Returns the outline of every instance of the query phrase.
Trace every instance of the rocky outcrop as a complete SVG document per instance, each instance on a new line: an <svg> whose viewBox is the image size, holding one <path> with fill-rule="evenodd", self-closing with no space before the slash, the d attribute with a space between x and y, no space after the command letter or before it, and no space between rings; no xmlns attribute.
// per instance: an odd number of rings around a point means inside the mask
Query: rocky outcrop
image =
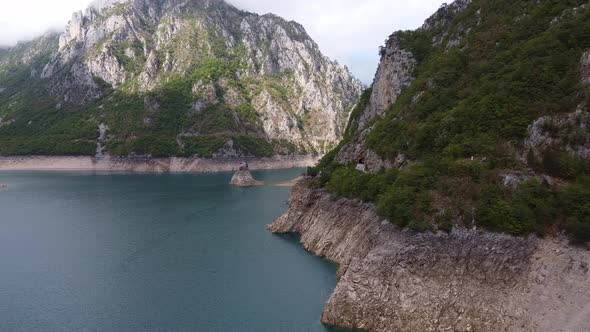
<svg viewBox="0 0 590 332"><path fill-rule="evenodd" d="M589 270L590 252L584 249L570 247L561 239L519 238L470 230L457 230L451 233L419 234L401 230L378 217L372 205L344 199L335 199L322 190L310 189L305 181L294 186L289 211L268 227L274 233L298 233L306 249L339 264L339 282L323 312L322 321L328 325L374 331L583 331L590 323L590 275Z"/></svg>
<svg viewBox="0 0 590 332"><path fill-rule="evenodd" d="M590 158L590 114L585 105L580 105L577 111L572 113L552 116L545 116L538 119L529 127L529 134L525 141L525 151L531 151L538 157L542 156L544 152L553 149L564 149L582 158Z"/></svg>
<svg viewBox="0 0 590 332"><path fill-rule="evenodd" d="M365 148L365 138L373 129L370 125L386 111L397 99L403 90L414 80L413 75L417 62L411 52L401 48L398 36L394 34L389 37L385 47L381 51L381 60L372 86L370 98L367 105L362 111L358 119L351 119L351 122L356 122L357 132L352 142L345 145L338 153L336 159L343 164L353 163L364 158L367 162L367 171L376 172L405 164L405 156L399 156L400 162L392 162L385 160L372 151Z"/></svg>
<svg viewBox="0 0 590 332"><path fill-rule="evenodd" d="M368 123L384 113L386 109L396 101L401 91L413 81L412 75L416 65L416 61L411 52L401 48L399 37L394 33L388 40L386 45L382 50L381 60L372 86L372 94L367 108L362 114L359 121L359 128L364 129Z"/></svg>
<svg viewBox="0 0 590 332"><path fill-rule="evenodd" d="M441 44L449 34L448 28L455 17L467 9L467 8L472 2L472 0L456 0L448 4L446 2L438 9L436 13L427 19L420 29L430 31L434 33L433 39L432 41L434 46ZM460 27L461 31L457 31L448 41L446 48L454 47L459 43L462 33L466 31Z"/></svg>
<svg viewBox="0 0 590 332"><path fill-rule="evenodd" d="M525 159L527 153L532 152L535 156L540 157L546 152L550 150L565 150L581 158L590 158L590 112L586 103L581 103L577 108L575 112L555 115L546 115L535 120L528 128L528 135L525 140L524 144L523 159ZM590 84L590 50L582 54L580 61L580 80L582 84Z"/></svg>
<svg viewBox="0 0 590 332"><path fill-rule="evenodd" d="M244 170L239 170L235 173L230 182L231 185L237 187L250 187L259 186L263 185L263 182L258 181L254 179L254 178L248 169Z"/></svg>

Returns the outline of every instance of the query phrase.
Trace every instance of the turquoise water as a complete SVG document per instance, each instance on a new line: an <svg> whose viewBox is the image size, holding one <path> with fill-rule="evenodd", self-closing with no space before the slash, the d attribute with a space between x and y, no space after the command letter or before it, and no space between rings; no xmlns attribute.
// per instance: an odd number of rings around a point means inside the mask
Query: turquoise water
<svg viewBox="0 0 590 332"><path fill-rule="evenodd" d="M286 209L290 188L270 187L239 189L228 186L232 174L196 175L158 175L0 172L0 182L10 187L0 192L0 331L328 331L319 322L323 306L336 283L334 266L305 252L294 238L273 235L264 228ZM254 172L256 178L265 181L284 181L296 177L302 170Z"/></svg>

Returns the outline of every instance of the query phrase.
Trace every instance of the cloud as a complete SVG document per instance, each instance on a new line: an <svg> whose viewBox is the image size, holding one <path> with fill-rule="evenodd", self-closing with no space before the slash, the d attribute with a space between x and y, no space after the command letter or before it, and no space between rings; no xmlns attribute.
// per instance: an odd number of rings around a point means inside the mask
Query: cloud
<svg viewBox="0 0 590 332"><path fill-rule="evenodd" d="M88 4L90 0L0 0L0 46L10 46L16 44L17 41L28 40L38 36L50 30L63 30L63 29L71 17L73 12L84 9Z"/></svg>
<svg viewBox="0 0 590 332"><path fill-rule="evenodd" d="M229 2L242 9L258 13L273 13L290 20L294 20L302 24L311 36L319 45L324 54L348 66L354 74L367 84L371 83L378 61L378 46L382 45L387 36L396 30L416 28L442 4L444 0L292 0L285 1L269 0L229 0ZM82 10L88 6L89 0L0 0L0 45L14 45L17 41L31 39L49 30L63 29L74 11Z"/></svg>

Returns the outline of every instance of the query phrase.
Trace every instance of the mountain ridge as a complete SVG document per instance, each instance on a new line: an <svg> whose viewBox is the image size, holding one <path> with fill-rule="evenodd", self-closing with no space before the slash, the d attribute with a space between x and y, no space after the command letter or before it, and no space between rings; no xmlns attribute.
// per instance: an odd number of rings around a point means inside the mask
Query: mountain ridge
<svg viewBox="0 0 590 332"><path fill-rule="evenodd" d="M0 117L11 122L11 130L4 128L7 138L13 141L10 148L0 149L0 154L91 154L90 148L101 123L108 128L104 144L107 153L119 156L192 156L209 157L268 156L274 154L322 154L336 144L342 135L348 114L360 92L362 85L342 66L324 56L299 23L287 21L275 15L259 15L243 11L221 0L182 1L178 0L117 0L96 2L83 12L76 12L60 37L56 50L55 45L41 56L44 66L35 70L35 80L49 91L48 100L55 99L55 105L46 105L40 113L62 113L71 127L81 126L80 130L70 130L66 139L85 146L68 152L66 145L56 151L36 143L20 144L14 132L27 132L28 119L16 108L31 109L27 102L13 103L19 94L17 86L0 97ZM19 65L26 67L26 63L15 64L4 61L0 69L0 87L16 75L21 82L25 78L14 68ZM27 44L37 51L49 48ZM55 136L50 129L46 136ZM82 111L93 117L79 115Z"/></svg>

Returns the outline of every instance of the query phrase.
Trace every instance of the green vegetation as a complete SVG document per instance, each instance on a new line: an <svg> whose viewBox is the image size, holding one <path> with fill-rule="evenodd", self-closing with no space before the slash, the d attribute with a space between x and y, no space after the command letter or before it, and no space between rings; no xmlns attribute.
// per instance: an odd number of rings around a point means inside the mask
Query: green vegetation
<svg viewBox="0 0 590 332"><path fill-rule="evenodd" d="M345 136L344 140L349 140L358 130L359 122L363 111L365 110L369 103L372 92L372 88L368 88L363 92L359 101L352 111L349 120L344 136Z"/></svg>
<svg viewBox="0 0 590 332"><path fill-rule="evenodd" d="M212 157L214 153L215 153L224 147L228 139L227 137L219 136L205 136L201 137L183 138L184 146L184 156L187 157L197 156L204 157Z"/></svg>
<svg viewBox="0 0 590 332"><path fill-rule="evenodd" d="M572 112L585 95L580 93L579 78L579 62L582 52L590 47L590 11L586 10L570 19L549 23L566 9L582 3L583 1L553 1L542 5L520 2L517 6L511 1L477 1L460 17L454 22L454 28L460 24L473 28L458 47L447 50L442 46L428 48L431 33L423 31L398 33L401 43L416 54L421 61L416 72L417 78L403 93L387 113L385 120L378 123L368 140L368 146L386 157L394 157L399 152L418 159L441 153L444 157L467 158L472 156L493 157L499 151L498 142L508 142L516 144L524 139L527 128L533 120L543 115ZM477 26L474 10L481 7L482 22ZM421 97L415 102L413 97L420 93ZM518 20L522 13L530 13Z"/></svg>
<svg viewBox="0 0 590 332"><path fill-rule="evenodd" d="M118 60L122 67L128 72L134 74L139 74L143 68L146 62L146 58L143 54L143 45L139 42L129 43L131 42L124 42L111 47L110 46L110 50L113 54ZM134 55L133 57L127 56L126 51L128 50L132 51ZM97 47L101 47L100 45Z"/></svg>
<svg viewBox="0 0 590 332"><path fill-rule="evenodd" d="M323 186L329 191L339 196L375 203L378 212L381 216L402 227L409 227L414 230L428 231L436 229L447 232L453 227L453 221L468 227L474 222L478 226L494 231L508 233L514 235L526 235L533 232L541 236L554 232L556 228L570 232L573 241L580 243L590 241L590 203L590 177L580 178L570 186L562 187L533 179L524 182L515 189L499 184L498 171L487 167L479 161L444 161L431 159L400 171L394 169L373 174L361 172L350 166L340 165L328 157L321 161L319 167L308 169L308 174L316 177L312 183L317 186Z"/></svg>
<svg viewBox="0 0 590 332"><path fill-rule="evenodd" d="M228 50L221 40L208 35L215 57L208 56L200 58L189 75L165 74L160 86L152 92L138 93L133 80L127 82L122 89L116 89L97 76L93 79L106 96L90 105L84 106L84 110L58 102L48 94L47 81L30 79L32 69L40 73L48 61L53 48L48 46L46 52L37 57L31 65L18 64L18 60L27 50L27 44L17 49L3 52L3 59L14 59L0 67L0 87L7 87L0 95L0 155L95 155L99 123L108 124L106 148L109 153L116 156L150 156L157 157L180 156L195 156L210 157L222 149L228 140L233 140L235 149L247 155L258 156L270 156L278 152L293 152L298 149L287 142L271 142L258 138L262 124L250 101L251 92L260 82L240 79L238 75L245 52L243 45ZM142 47L139 43L123 42L107 46L128 73L139 74L145 62ZM193 111L193 101L211 96L195 96L193 90L194 85L213 86L217 102L210 103L203 110ZM224 103L224 92L229 87L239 92L244 102L237 107L233 108ZM280 86L281 77L265 79L263 84ZM135 58L128 57L125 50L132 50L136 54ZM186 132L199 134L191 137L182 136Z"/></svg>
<svg viewBox="0 0 590 332"><path fill-rule="evenodd" d="M21 44L14 49L5 53L3 58L6 62L0 66L0 85L5 88L0 94L0 155L93 155L96 151L96 126L90 118L78 113L69 112L58 107L55 101L48 95L46 83L38 80L30 80L32 73L40 74L51 53L54 49L57 36L49 36L25 44ZM37 44L44 50L31 59L30 66L16 65L24 56L30 46Z"/></svg>
<svg viewBox="0 0 590 332"><path fill-rule="evenodd" d="M339 147L307 172L314 178L312 185L324 187L335 195L374 203L381 216L400 226L417 231L439 230L449 232L455 225L470 227L475 226L519 236L535 233L541 236L567 230L575 244L590 242L590 162L571 153L564 147L587 144L590 138L582 127L561 128L548 122L545 129L563 145L548 148L539 156L523 147L528 126L541 116L570 113L590 99L590 88L580 83L579 63L582 53L590 48L590 8L579 9L575 15L562 15L564 10L586 3L581 0L549 1L538 3L523 1L476 1L450 23L449 32L439 45L432 46L433 37L441 35L439 31L408 31L395 33L401 46L413 53L418 62L414 81L387 111L384 118L376 121L364 147L391 161L401 154L416 162L401 171L392 170L369 174L355 170L353 165L340 165L334 159ZM370 92L366 92L357 108L353 112L343 145L359 136L358 119L368 100ZM522 174L523 180L513 186L503 184L503 175ZM447 49L447 42L458 34L463 36L458 46ZM548 182L541 176L525 176L532 169L538 174L550 175L558 180ZM517 156L526 155L525 163Z"/></svg>
<svg viewBox="0 0 590 332"><path fill-rule="evenodd" d="M229 141L233 141L233 148L241 152L245 155L252 156L270 157L275 153L271 143L263 139L247 136L201 136L195 137L183 138L184 146L184 157L191 157L195 156L209 158L211 157L226 145Z"/></svg>

